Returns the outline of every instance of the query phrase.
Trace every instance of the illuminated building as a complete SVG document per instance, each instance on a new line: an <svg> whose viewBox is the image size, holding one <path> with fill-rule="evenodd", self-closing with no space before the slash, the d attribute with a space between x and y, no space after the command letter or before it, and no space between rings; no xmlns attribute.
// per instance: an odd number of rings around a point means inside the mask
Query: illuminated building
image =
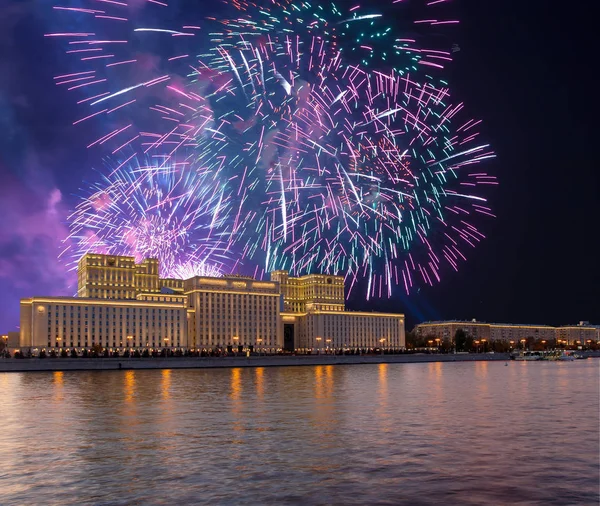
<svg viewBox="0 0 600 506"><path fill-rule="evenodd" d="M530 339L552 341L555 337L555 327L544 325L499 324L493 323L490 326L490 340L495 341L515 341L515 343L523 339Z"/></svg>
<svg viewBox="0 0 600 506"><path fill-rule="evenodd" d="M141 295L135 300L109 300L75 297L34 297L21 300L20 327L21 331L20 348L40 349L89 348L99 345L105 348L174 348L187 347L187 312L185 296L165 295Z"/></svg>
<svg viewBox="0 0 600 506"><path fill-rule="evenodd" d="M600 327L591 325L588 322L582 321L576 325L556 327L556 338L568 345L585 345L592 341L596 342L600 341Z"/></svg>
<svg viewBox="0 0 600 506"><path fill-rule="evenodd" d="M467 335L476 340L487 339L489 340L491 331L490 324L474 321L463 321L454 320L450 321L426 322L416 326L413 331L417 336L422 337L436 338L448 341L453 341L455 335L458 330L462 330Z"/></svg>
<svg viewBox="0 0 600 506"><path fill-rule="evenodd" d="M78 264L78 297L36 297L21 300L21 348L34 350L87 349L97 346L107 349L148 349L175 348L210 349L231 347L256 348L272 352L281 349L280 300L279 284L235 276L219 278L196 277L186 280L159 278L159 265L157 259L147 259L136 265L134 257L94 254L86 254Z"/></svg>
<svg viewBox="0 0 600 506"><path fill-rule="evenodd" d="M334 276L315 274L299 277L290 277L287 271L273 271L270 280L279 282L282 295L284 310L281 314L285 349L312 353L335 350L352 349L368 349L381 348L398 350L405 347L404 314L347 311L345 308L344 281L343 276Z"/></svg>
<svg viewBox="0 0 600 506"><path fill-rule="evenodd" d="M261 281L239 276L221 277L195 277L185 281L184 287L187 298L190 317L190 345L195 348L224 348L228 346L259 349L272 352L281 349L280 308L280 295L279 284L275 282Z"/></svg>
<svg viewBox="0 0 600 506"><path fill-rule="evenodd" d="M595 341L600 340L599 329L586 322L581 322L575 326L556 327L545 325L533 325L477 322L476 320L468 321L451 320L445 321L426 322L416 325L413 331L420 337L438 338L452 342L457 331L462 330L469 336L476 340L486 339L492 341L518 342L524 339L544 340L550 342L556 340L564 341L564 344L576 344L576 340L582 343L591 340Z"/></svg>
<svg viewBox="0 0 600 506"><path fill-rule="evenodd" d="M345 307L344 280L343 276L333 276L314 274L298 277L290 277L287 270L278 270L270 273L271 280L279 282L284 302L283 312L302 313L315 310L338 311L344 311Z"/></svg>
<svg viewBox="0 0 600 506"><path fill-rule="evenodd" d="M96 346L111 350L140 349L185 348L189 347L187 298L183 293L183 280L159 279L159 267L157 259L147 259L136 265L134 257L95 254L87 254L79 260L77 273L78 283L77 297L35 297L21 300L20 331L20 348L39 349L89 349Z"/></svg>
<svg viewBox="0 0 600 506"><path fill-rule="evenodd" d="M312 274L298 278L290 277L286 271L273 271L271 281L261 281L242 276L196 277L185 280L160 278L158 260L146 259L136 265L134 257L94 254L87 254L78 263L78 297L34 297L21 300L20 348L36 350L90 349L95 346L110 350L177 349L252 349L269 352L282 350L310 352L354 348L371 349L375 348L400 349L404 347L404 315L346 311L344 304L344 277Z"/></svg>
<svg viewBox="0 0 600 506"><path fill-rule="evenodd" d="M78 283L77 297L35 297L21 300L20 333L20 347L27 349L90 349L96 345L111 350L139 349L189 348L187 298L183 293L183 280L161 279L159 275L159 265L157 259L147 259L136 265L134 257L96 254L86 254L79 260L77 273Z"/></svg>
<svg viewBox="0 0 600 506"><path fill-rule="evenodd" d="M183 290L183 280L163 279L159 278L159 264L157 259L146 259L136 265L134 257L97 254L85 254L78 263L78 288L77 295L81 297L111 299L135 299L139 293L155 293L160 291L162 287L166 287L178 290Z"/></svg>
<svg viewBox="0 0 600 506"><path fill-rule="evenodd" d="M479 322L475 320L467 321L451 320L447 321L426 322L417 325L414 329L416 336L437 338L452 342L457 331L460 330L464 331L466 335L476 340L505 341L516 341L529 338L549 340L555 338L555 328L550 326L542 325L527 325Z"/></svg>

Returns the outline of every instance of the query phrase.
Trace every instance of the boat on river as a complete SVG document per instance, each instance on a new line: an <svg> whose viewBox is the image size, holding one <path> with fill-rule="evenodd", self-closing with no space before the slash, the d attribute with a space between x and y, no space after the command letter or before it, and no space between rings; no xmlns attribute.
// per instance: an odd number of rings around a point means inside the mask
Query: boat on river
<svg viewBox="0 0 600 506"><path fill-rule="evenodd" d="M583 356L578 355L571 351L563 350L539 351L525 351L519 350L511 354L511 360L520 361L573 361L578 358L588 358Z"/></svg>
<svg viewBox="0 0 600 506"><path fill-rule="evenodd" d="M521 350L514 352L510 355L511 360L520 361L536 361L543 360L543 352L533 351L524 351Z"/></svg>
<svg viewBox="0 0 600 506"><path fill-rule="evenodd" d="M562 350L557 350L553 351L547 352L544 357L544 360L555 361L571 361L575 360L576 356L573 352L566 351Z"/></svg>

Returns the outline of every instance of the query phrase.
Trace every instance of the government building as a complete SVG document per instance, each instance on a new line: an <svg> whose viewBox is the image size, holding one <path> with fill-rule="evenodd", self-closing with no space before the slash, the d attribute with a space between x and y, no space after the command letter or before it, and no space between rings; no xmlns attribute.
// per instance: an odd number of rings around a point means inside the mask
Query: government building
<svg viewBox="0 0 600 506"><path fill-rule="evenodd" d="M59 297L37 296L20 300L20 348L35 353L53 351L81 352L100 347L111 352L136 351L170 351L231 349L276 353L283 350L304 353L334 352L344 349L369 349L380 348L399 350L405 347L404 315L349 311L345 309L344 280L342 276L310 275L294 278L285 271L273 271L269 282L242 276L196 277L184 280L159 277L159 260L147 258L138 264L133 257L93 254L87 254L79 260L77 272L77 297Z"/></svg>
<svg viewBox="0 0 600 506"><path fill-rule="evenodd" d="M283 310L281 314L285 348L309 353L343 349L366 349L381 348L399 350L405 348L404 314L396 314L346 311L345 306L344 277L315 274L298 277L290 277L287 271L273 271L270 279L279 283L283 301Z"/></svg>

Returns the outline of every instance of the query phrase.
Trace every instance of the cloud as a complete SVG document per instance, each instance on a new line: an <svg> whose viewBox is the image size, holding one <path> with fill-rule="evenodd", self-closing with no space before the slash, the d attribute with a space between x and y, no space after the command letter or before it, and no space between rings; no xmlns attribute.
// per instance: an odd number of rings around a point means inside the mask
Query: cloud
<svg viewBox="0 0 600 506"><path fill-rule="evenodd" d="M9 330L18 324L19 299L35 295L73 295L76 281L74 274L67 271L58 258L68 234L68 229L66 225L67 211L59 189L51 185L47 187L34 177L24 181L8 174L4 167L0 167L0 174L3 174L0 190L0 277L1 289L0 294L0 329Z"/></svg>

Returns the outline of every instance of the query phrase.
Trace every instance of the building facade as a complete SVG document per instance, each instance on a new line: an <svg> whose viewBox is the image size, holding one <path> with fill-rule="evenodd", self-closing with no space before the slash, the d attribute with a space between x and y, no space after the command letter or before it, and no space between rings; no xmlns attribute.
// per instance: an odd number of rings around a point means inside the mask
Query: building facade
<svg viewBox="0 0 600 506"><path fill-rule="evenodd" d="M137 264L134 258L111 255L87 254L78 263L78 297L33 297L21 300L20 345L22 349L59 351L66 349L80 351L98 346L109 351L179 349L213 350L238 347L269 352L284 350L311 353L347 349L401 349L405 347L404 314L396 314L346 311L344 303L344 277L315 274L294 278L285 271L274 271L269 282L242 276L196 277L185 280L160 278L158 260L149 258Z"/></svg>
<svg viewBox="0 0 600 506"><path fill-rule="evenodd" d="M98 345L104 348L122 350L126 348L184 348L189 347L186 300L183 296L176 297L169 295L153 298L149 296L140 295L137 300L108 300L78 297L35 297L21 300L20 323L20 347L26 349L60 349L65 348L88 349Z"/></svg>
<svg viewBox="0 0 600 506"><path fill-rule="evenodd" d="M345 311L344 277L340 276L333 276L314 274L298 277L290 277L288 271L278 270L270 273L271 280L279 283L284 302L283 311L293 313L305 313L309 311Z"/></svg>
<svg viewBox="0 0 600 506"><path fill-rule="evenodd" d="M490 324L490 339L493 341L512 341L516 343L524 339L530 339L552 341L555 337L555 328L550 326L542 325L530 325L508 324Z"/></svg>
<svg viewBox="0 0 600 506"><path fill-rule="evenodd" d="M379 348L399 350L405 347L404 314L347 311L345 307L344 280L343 276L333 276L316 274L299 277L291 277L287 271L273 271L270 279L279 282L283 300L283 310L281 317L283 328L283 345L286 350L308 353L335 352L342 350L359 349L365 350Z"/></svg>
<svg viewBox="0 0 600 506"><path fill-rule="evenodd" d="M281 349L282 341L280 319L280 291L278 282L260 281L245 277L233 276L221 278L197 277L186 280L184 284L190 318L190 347L211 349L239 346L273 352Z"/></svg>
<svg viewBox="0 0 600 506"><path fill-rule="evenodd" d="M136 299L139 293L157 293L164 287L170 288L183 291L183 280L173 279L163 279L159 277L159 263L157 259L148 258L136 265L134 257L97 254L85 254L78 263L78 287L77 296L85 298L118 299Z"/></svg>
<svg viewBox="0 0 600 506"><path fill-rule="evenodd" d="M490 324L474 321L465 321L453 320L451 321L444 321L426 322L418 325L412 330L419 337L444 340L449 342L453 341L457 331L462 330L467 335L471 337L475 340L481 340L485 339L490 340L491 329Z"/></svg>
<svg viewBox="0 0 600 506"><path fill-rule="evenodd" d="M556 339L562 343L560 344L575 345L579 345L584 346L593 342L600 343L600 327L591 325L587 322L580 322L576 325L558 327L556 330Z"/></svg>
<svg viewBox="0 0 600 506"><path fill-rule="evenodd" d="M473 321L453 321L444 321L426 322L416 325L413 331L420 337L438 338L452 342L457 331L462 330L469 336L475 340L503 341L517 343L524 339L526 340L533 339L552 343L560 341L568 345L587 343L600 340L600 335L598 327L593 326L586 322L581 322L577 325L571 326L556 327L544 325L538 325L491 323Z"/></svg>

